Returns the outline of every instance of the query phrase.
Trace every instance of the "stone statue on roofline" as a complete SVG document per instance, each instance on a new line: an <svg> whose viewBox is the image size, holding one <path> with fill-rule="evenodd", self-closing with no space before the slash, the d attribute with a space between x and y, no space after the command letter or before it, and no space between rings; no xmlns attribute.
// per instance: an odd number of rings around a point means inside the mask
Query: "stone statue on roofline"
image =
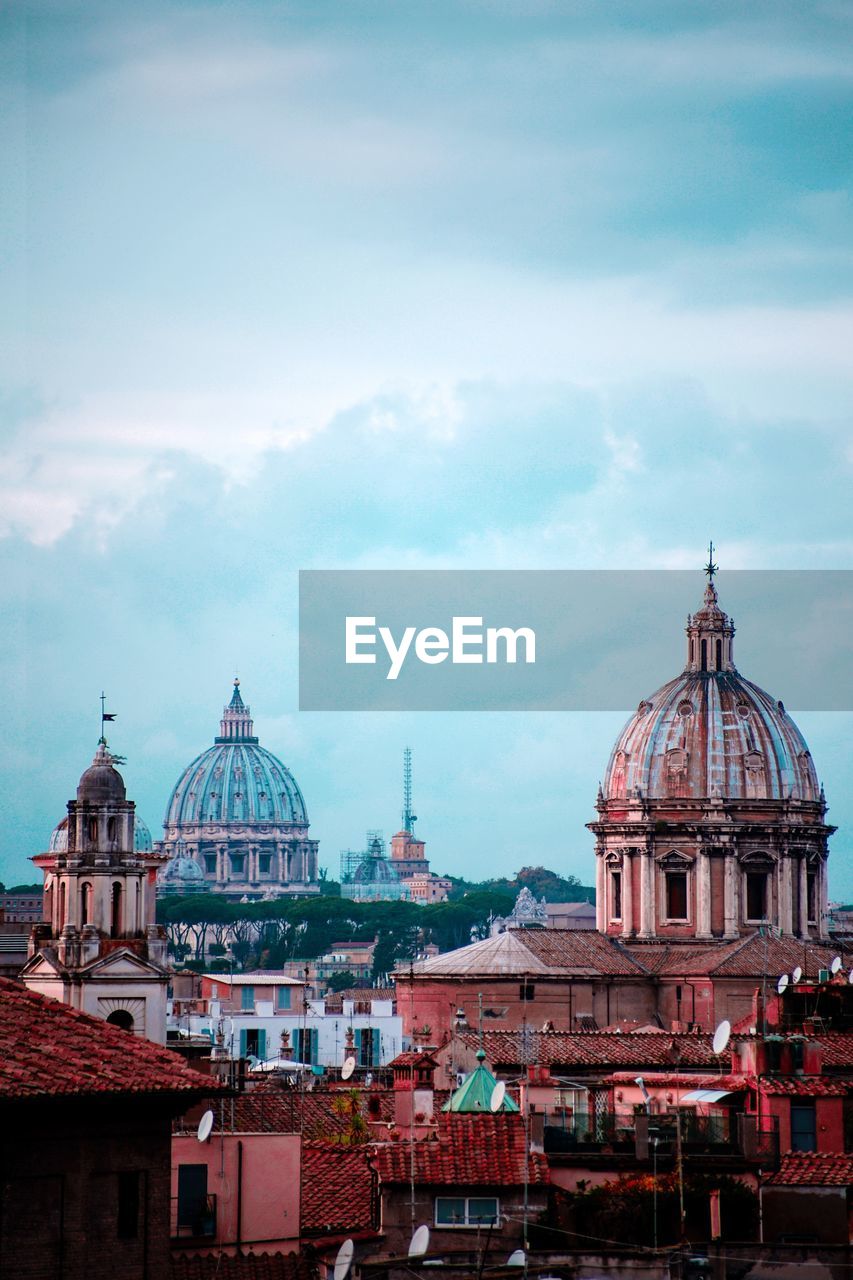
<svg viewBox="0 0 853 1280"><path fill-rule="evenodd" d="M529 928L543 928L547 926L547 916L546 901L543 895L542 900L537 900L528 886L523 886L518 895L512 912L506 918L497 918L493 921L491 930L492 936L505 932L510 929Z"/></svg>

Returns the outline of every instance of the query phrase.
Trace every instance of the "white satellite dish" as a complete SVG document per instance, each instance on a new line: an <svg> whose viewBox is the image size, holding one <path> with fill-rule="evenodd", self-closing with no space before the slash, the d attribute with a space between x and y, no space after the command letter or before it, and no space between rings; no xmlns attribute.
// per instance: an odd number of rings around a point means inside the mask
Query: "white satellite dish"
<svg viewBox="0 0 853 1280"><path fill-rule="evenodd" d="M848 982L853 985L853 968L850 969L848 976Z"/></svg>
<svg viewBox="0 0 853 1280"><path fill-rule="evenodd" d="M523 1249L516 1249L508 1257L506 1265L509 1266L525 1266L526 1261L525 1252Z"/></svg>
<svg viewBox="0 0 853 1280"><path fill-rule="evenodd" d="M789 978L787 973L783 973L779 978L777 984L777 993L781 996L787 988L789 984Z"/></svg>
<svg viewBox="0 0 853 1280"><path fill-rule="evenodd" d="M428 1225L422 1224L416 1229L411 1238L408 1251L409 1258L423 1256L428 1250L430 1238L430 1230Z"/></svg>
<svg viewBox="0 0 853 1280"><path fill-rule="evenodd" d="M352 1076L356 1066L356 1061L354 1057L350 1056L345 1059L341 1071L341 1080L347 1080Z"/></svg>
<svg viewBox="0 0 853 1280"><path fill-rule="evenodd" d="M803 971L801 967L797 966L793 971L792 976L792 981L796 986L801 980L803 975Z"/></svg>
<svg viewBox="0 0 853 1280"><path fill-rule="evenodd" d="M490 1100L490 1111L496 1113L502 1109L506 1093L506 1084L502 1081L497 1081L491 1093Z"/></svg>
<svg viewBox="0 0 853 1280"><path fill-rule="evenodd" d="M197 1139L200 1143L204 1143L209 1137L213 1129L214 1121L214 1112L208 1108L202 1116L197 1129Z"/></svg>
<svg viewBox="0 0 853 1280"><path fill-rule="evenodd" d="M334 1280L345 1280L349 1273L351 1267L354 1251L354 1245L352 1239L346 1239L341 1245L337 1254L333 1274Z"/></svg>
<svg viewBox="0 0 853 1280"><path fill-rule="evenodd" d="M712 1043L712 1049L714 1054L718 1056L724 1052L728 1044L731 1033L731 1022L725 1019L720 1022L715 1031Z"/></svg>
<svg viewBox="0 0 853 1280"><path fill-rule="evenodd" d="M830 966L830 970L833 975L837 974L840 970L842 966L842 961L840 956L836 955L833 959Z"/></svg>

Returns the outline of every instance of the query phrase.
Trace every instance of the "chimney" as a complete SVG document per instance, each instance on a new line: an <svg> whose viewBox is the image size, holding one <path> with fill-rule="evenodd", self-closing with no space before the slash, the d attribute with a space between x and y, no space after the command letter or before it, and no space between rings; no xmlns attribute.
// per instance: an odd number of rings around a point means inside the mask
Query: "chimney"
<svg viewBox="0 0 853 1280"><path fill-rule="evenodd" d="M419 1127L431 1124L434 1117L434 1075L436 1064L430 1054L412 1052L400 1056L393 1065L394 1081L394 1105L395 1121L398 1131L407 1133Z"/></svg>

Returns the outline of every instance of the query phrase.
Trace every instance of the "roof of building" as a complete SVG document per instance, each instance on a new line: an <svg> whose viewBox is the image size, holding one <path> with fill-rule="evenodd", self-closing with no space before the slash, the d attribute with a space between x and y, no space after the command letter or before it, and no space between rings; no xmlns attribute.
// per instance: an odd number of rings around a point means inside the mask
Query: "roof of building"
<svg viewBox="0 0 853 1280"><path fill-rule="evenodd" d="M661 1031L584 1031L578 1032L538 1031L528 1028L527 1032L491 1030L485 1032L483 1038L487 1060L496 1068L516 1067L524 1063L572 1068L580 1066L606 1069L622 1066L650 1067L655 1066L672 1066L676 1060L684 1067L713 1067L720 1061L713 1053L710 1036L700 1033L669 1034ZM475 1033L464 1033L462 1039L472 1049L479 1041Z"/></svg>
<svg viewBox="0 0 853 1280"><path fill-rule="evenodd" d="M199 823L282 824L308 825L308 818L304 798L292 774L276 756L259 745L254 733L249 708L243 702L236 680L231 700L224 710L220 734L213 745L198 755L183 771L170 795L164 820L167 838L179 834L181 829L196 827Z"/></svg>
<svg viewBox="0 0 853 1280"><path fill-rule="evenodd" d="M302 1147L302 1191L301 1224L302 1232L330 1234L370 1231L377 1226L376 1175L369 1162L367 1149L363 1147L346 1148L309 1140Z"/></svg>
<svg viewBox="0 0 853 1280"><path fill-rule="evenodd" d="M202 975L206 979L223 985L246 986L285 985L305 985L304 980L291 977L278 971L257 970L237 974L223 973L206 973Z"/></svg>
<svg viewBox="0 0 853 1280"><path fill-rule="evenodd" d="M214 1254L172 1255L169 1276L171 1280L316 1280L318 1270L316 1262L306 1254L258 1253L251 1252L236 1256L230 1256L218 1251Z"/></svg>
<svg viewBox="0 0 853 1280"><path fill-rule="evenodd" d="M228 1100L223 1112L223 1122L231 1132L252 1133L302 1133L306 1139L328 1140L347 1131L350 1119L333 1108L335 1101L348 1094L348 1090L316 1090L304 1091L282 1087L266 1079L248 1092ZM394 1091L387 1089L361 1090L362 1114L368 1120L390 1120L394 1113Z"/></svg>
<svg viewBox="0 0 853 1280"><path fill-rule="evenodd" d="M784 1095L810 1097L845 1097L850 1094L853 1084L820 1076L761 1076L759 1083L760 1091L767 1096Z"/></svg>
<svg viewBox="0 0 853 1280"><path fill-rule="evenodd" d="M461 1113L484 1113L492 1111L492 1098L497 1082L496 1078L485 1065L485 1052L481 1048L477 1052L478 1066L466 1076L461 1086L454 1091L442 1109L446 1112ZM509 1113L518 1112L520 1107L506 1093L498 1110Z"/></svg>
<svg viewBox="0 0 853 1280"><path fill-rule="evenodd" d="M437 1137L413 1143L392 1143L374 1148L372 1161L382 1183L409 1183L413 1157L416 1184L439 1186L519 1186L523 1184L525 1171L525 1138L523 1120L518 1114L441 1115ZM541 1153L529 1152L528 1179L531 1184L544 1184L550 1182L547 1160Z"/></svg>
<svg viewBox="0 0 853 1280"><path fill-rule="evenodd" d="M766 1185L838 1186L845 1187L853 1184L853 1154L834 1152L823 1153L811 1152L787 1152L782 1156L780 1168L764 1180Z"/></svg>
<svg viewBox="0 0 853 1280"><path fill-rule="evenodd" d="M59 1002L30 991L9 980L0 978L0 1100L57 1097L182 1093L203 1095L217 1092L224 1086L193 1069L177 1054Z"/></svg>
<svg viewBox="0 0 853 1280"><path fill-rule="evenodd" d="M329 992L324 998L326 1012L341 1012L344 1001L362 1002L385 1001L394 1004L396 1000L396 993L393 987L389 988L363 987L365 988L350 988L337 992Z"/></svg>
<svg viewBox="0 0 853 1280"><path fill-rule="evenodd" d="M414 976L458 977L500 976L529 978L613 974L640 976L643 969L615 940L593 931L573 931L542 928L534 929L510 930L460 948L417 962L413 967ZM396 978L405 978L406 971L398 971Z"/></svg>
<svg viewBox="0 0 853 1280"><path fill-rule="evenodd" d="M704 976L759 977L766 974L776 979L780 973L799 967L807 974L817 976L819 970L828 966L836 950L833 946L807 943L793 937L769 937L755 932L732 941L706 944L654 943L627 943L626 948L634 960L646 970L659 976Z"/></svg>
<svg viewBox="0 0 853 1280"><path fill-rule="evenodd" d="M654 799L678 796L820 801L820 788L813 761L803 736L781 702L739 674L731 662L720 662L715 653L708 653L708 668L720 665L728 669L699 670L695 657L682 673L642 701L616 740L606 771L603 789L604 798L612 803L631 795ZM706 636L701 645L717 643L724 651L731 643L734 627L719 606L714 582L709 580L702 609L688 621L688 635L692 629Z"/></svg>

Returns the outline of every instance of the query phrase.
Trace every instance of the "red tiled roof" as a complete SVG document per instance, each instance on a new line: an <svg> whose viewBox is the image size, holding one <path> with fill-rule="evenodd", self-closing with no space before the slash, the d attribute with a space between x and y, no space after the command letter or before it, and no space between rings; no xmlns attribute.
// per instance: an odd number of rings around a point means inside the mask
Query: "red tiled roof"
<svg viewBox="0 0 853 1280"><path fill-rule="evenodd" d="M330 1234L370 1231L377 1227L377 1199L375 1193L376 1175L370 1165L366 1147L342 1148L323 1143L306 1142L302 1151L302 1197L301 1224L303 1232Z"/></svg>
<svg viewBox="0 0 853 1280"><path fill-rule="evenodd" d="M218 1093L224 1086L187 1065L182 1056L55 1000L32 992L10 980L0 978L0 1100L88 1095L155 1094L175 1093L204 1095Z"/></svg>
<svg viewBox="0 0 853 1280"><path fill-rule="evenodd" d="M787 1185L846 1186L853 1184L853 1155L844 1153L786 1152L782 1158L780 1168L766 1179L765 1185Z"/></svg>
<svg viewBox="0 0 853 1280"><path fill-rule="evenodd" d="M645 1073L644 1082L648 1088L660 1089L664 1088L681 1091L701 1089L741 1092L746 1090L749 1085L749 1078L740 1074L682 1073L676 1074L669 1071L656 1074ZM636 1077L634 1071L619 1071L609 1076L606 1082L614 1085L635 1083Z"/></svg>
<svg viewBox="0 0 853 1280"><path fill-rule="evenodd" d="M814 1097L847 1097L853 1088L853 1084L849 1085L845 1082L818 1076L798 1076L796 1077L762 1077L760 1083L761 1092L767 1096L784 1095Z"/></svg>
<svg viewBox="0 0 853 1280"><path fill-rule="evenodd" d="M233 1120L233 1132L249 1132L302 1133L304 1137L319 1140L328 1139L345 1131L349 1125L349 1119L335 1112L333 1103L349 1092L340 1090L318 1090L302 1093L296 1089L274 1091L261 1089L255 1089L239 1096L228 1102L225 1109L225 1120L230 1129ZM379 1097L379 1118L389 1119L393 1114L393 1092L389 1090L361 1091L363 1116L373 1119L368 1110L367 1097Z"/></svg>
<svg viewBox="0 0 853 1280"><path fill-rule="evenodd" d="M589 970L597 974L617 974L638 977L642 975L642 965L617 940L592 930L579 930L532 929L512 931L537 960L555 969L555 977L562 970Z"/></svg>
<svg viewBox="0 0 853 1280"><path fill-rule="evenodd" d="M223 1253L189 1256L182 1253L171 1258L170 1280L316 1280L318 1269L316 1263L305 1254L259 1253L248 1253L241 1256L229 1256Z"/></svg>
<svg viewBox="0 0 853 1280"><path fill-rule="evenodd" d="M392 1143L374 1149L372 1161L382 1183L409 1183L411 1175L411 1161L414 1154L416 1183L423 1185L494 1186L521 1186L524 1181L525 1141L522 1117L516 1113L480 1114L448 1114L441 1116L437 1138L416 1142L413 1147L408 1142ZM530 1152L528 1171L529 1182L543 1184L549 1181L548 1164L542 1153Z"/></svg>
<svg viewBox="0 0 853 1280"><path fill-rule="evenodd" d="M647 1067L672 1065L676 1050L679 1064L683 1066L710 1067L718 1064L718 1058L713 1054L710 1035L695 1033L670 1034L651 1031L625 1031L540 1032L530 1029L524 1037L519 1031L485 1031L484 1046L488 1063L494 1068L515 1067L524 1062L575 1069L580 1066L606 1070L626 1066ZM478 1047L480 1038L472 1033L462 1037L470 1048Z"/></svg>
<svg viewBox="0 0 853 1280"><path fill-rule="evenodd" d="M389 1068L395 1068L412 1067L424 1062L436 1067L437 1062L432 1053L423 1050L419 1051L404 1051L397 1055L391 1062L387 1064Z"/></svg>
<svg viewBox="0 0 853 1280"><path fill-rule="evenodd" d="M849 1032L821 1032L816 1037L823 1049L823 1063L825 1068L853 1068L853 1035Z"/></svg>
<svg viewBox="0 0 853 1280"><path fill-rule="evenodd" d="M690 944L633 943L626 946L626 951L645 969L660 976L671 975L760 977L766 973L774 975L800 966L807 975L816 977L820 968L828 968L836 949L808 944L792 937L772 938L755 933L733 941L700 945Z"/></svg>

